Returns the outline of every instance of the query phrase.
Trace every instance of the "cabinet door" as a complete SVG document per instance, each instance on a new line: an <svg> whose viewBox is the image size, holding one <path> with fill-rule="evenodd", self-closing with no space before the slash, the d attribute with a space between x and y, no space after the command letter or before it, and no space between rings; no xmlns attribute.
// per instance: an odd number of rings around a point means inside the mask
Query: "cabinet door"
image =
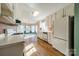
<svg viewBox="0 0 79 59"><path fill-rule="evenodd" d="M53 38L53 34L52 33L48 33L48 43L52 44Z"/></svg>
<svg viewBox="0 0 79 59"><path fill-rule="evenodd" d="M66 15L69 16L74 16L74 4L72 4L68 5L65 9L66 9Z"/></svg>
<svg viewBox="0 0 79 59"><path fill-rule="evenodd" d="M54 23L54 36L58 37L63 38L64 34L63 31L64 33L64 27L65 29L64 24L65 23L63 19L62 20L63 13L63 9L62 9L58 11L55 16L56 17Z"/></svg>
<svg viewBox="0 0 79 59"><path fill-rule="evenodd" d="M68 50L67 48L68 44L67 46L68 42L57 38L54 38L53 41L53 47L60 51L62 53L66 55L68 55Z"/></svg>
<svg viewBox="0 0 79 59"><path fill-rule="evenodd" d="M11 12L13 12L14 4L12 3L6 3L8 4L8 8L9 8Z"/></svg>
<svg viewBox="0 0 79 59"><path fill-rule="evenodd" d="M1 6L1 14L4 16L13 16L13 13L10 9L8 4L2 3Z"/></svg>
<svg viewBox="0 0 79 59"><path fill-rule="evenodd" d="M63 17L63 9L62 9L56 13L56 18L54 22L54 36L57 37L67 40L68 40L67 36L68 38L68 17L66 16Z"/></svg>

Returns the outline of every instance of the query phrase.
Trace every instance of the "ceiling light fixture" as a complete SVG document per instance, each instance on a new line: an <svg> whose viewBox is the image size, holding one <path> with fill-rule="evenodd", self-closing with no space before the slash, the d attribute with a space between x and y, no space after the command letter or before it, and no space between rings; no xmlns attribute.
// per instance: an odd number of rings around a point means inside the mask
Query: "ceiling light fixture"
<svg viewBox="0 0 79 59"><path fill-rule="evenodd" d="M33 14L33 16L38 16L39 14L39 12L38 11L34 11Z"/></svg>

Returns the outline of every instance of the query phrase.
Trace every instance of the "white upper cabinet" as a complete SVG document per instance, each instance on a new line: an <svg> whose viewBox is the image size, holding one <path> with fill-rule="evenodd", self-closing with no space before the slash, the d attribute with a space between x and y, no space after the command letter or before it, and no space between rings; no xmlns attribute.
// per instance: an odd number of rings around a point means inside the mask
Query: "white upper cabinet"
<svg viewBox="0 0 79 59"><path fill-rule="evenodd" d="M0 6L0 22L2 22L11 24L15 24L14 16L13 5L12 3L1 3ZM6 21L7 22L5 22L5 21Z"/></svg>
<svg viewBox="0 0 79 59"><path fill-rule="evenodd" d="M66 28L66 23L67 21L63 18L65 18L65 14L63 13L63 9L59 10L57 13L56 11L56 15L55 18L56 16L54 23L54 36L59 38L66 39L65 35L66 37L66 31L67 33Z"/></svg>
<svg viewBox="0 0 79 59"><path fill-rule="evenodd" d="M8 8L8 10L9 8L12 13L13 11L14 6L13 5L15 4L9 3L7 4Z"/></svg>
<svg viewBox="0 0 79 59"><path fill-rule="evenodd" d="M74 16L74 4L72 4L68 5L66 8L65 6L66 11L66 15L69 16Z"/></svg>
<svg viewBox="0 0 79 59"><path fill-rule="evenodd" d="M13 17L13 6L12 5L14 4L2 3L1 4L1 15L4 16L8 16Z"/></svg>
<svg viewBox="0 0 79 59"><path fill-rule="evenodd" d="M57 12L56 13L54 24L54 36L56 36L63 39L68 40L67 38L68 36L68 17L70 16L74 16L74 4L71 4L61 9Z"/></svg>

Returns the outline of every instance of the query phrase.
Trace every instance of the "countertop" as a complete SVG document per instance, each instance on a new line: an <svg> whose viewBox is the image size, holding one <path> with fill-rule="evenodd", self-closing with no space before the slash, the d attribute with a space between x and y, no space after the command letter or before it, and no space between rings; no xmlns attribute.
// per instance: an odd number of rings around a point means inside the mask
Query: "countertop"
<svg viewBox="0 0 79 59"><path fill-rule="evenodd" d="M5 37L3 35L3 39L0 39L0 46L3 46L15 43L22 42L24 41L24 39L23 35L12 35Z"/></svg>
<svg viewBox="0 0 79 59"><path fill-rule="evenodd" d="M31 37L36 35L22 35L24 34L16 35L9 35L5 37L5 35L4 34L0 34L0 47L3 46L12 44L20 42L24 42L26 38L27 39Z"/></svg>

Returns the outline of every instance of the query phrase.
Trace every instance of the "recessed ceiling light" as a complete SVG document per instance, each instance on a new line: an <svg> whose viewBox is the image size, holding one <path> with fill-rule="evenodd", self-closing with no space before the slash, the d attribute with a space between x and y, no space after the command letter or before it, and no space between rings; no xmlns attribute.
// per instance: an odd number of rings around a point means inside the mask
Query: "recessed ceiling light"
<svg viewBox="0 0 79 59"><path fill-rule="evenodd" d="M38 16L39 14L39 12L38 11L34 11L33 14L33 16Z"/></svg>

